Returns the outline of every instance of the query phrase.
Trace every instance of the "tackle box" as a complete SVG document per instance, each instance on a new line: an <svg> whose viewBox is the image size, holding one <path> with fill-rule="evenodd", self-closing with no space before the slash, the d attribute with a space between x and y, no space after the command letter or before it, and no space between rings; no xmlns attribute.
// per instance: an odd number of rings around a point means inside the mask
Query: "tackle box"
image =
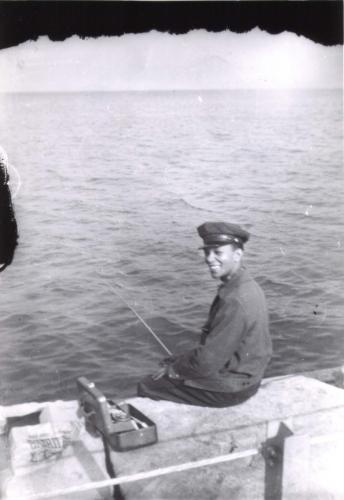
<svg viewBox="0 0 344 500"><path fill-rule="evenodd" d="M154 422L132 405L122 401L116 401L106 398L104 394L91 382L86 377L78 377L77 384L79 396L79 407L86 420L86 428L92 435L101 433L112 449L116 451L124 451L134 449L156 443L158 438L156 426Z"/></svg>

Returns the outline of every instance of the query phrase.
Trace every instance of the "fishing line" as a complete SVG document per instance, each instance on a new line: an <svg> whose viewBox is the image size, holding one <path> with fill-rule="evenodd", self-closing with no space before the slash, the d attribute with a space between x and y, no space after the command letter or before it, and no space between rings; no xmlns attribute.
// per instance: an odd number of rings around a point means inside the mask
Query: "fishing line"
<svg viewBox="0 0 344 500"><path fill-rule="evenodd" d="M140 321L146 328L160 345L165 351L169 356L173 356L171 352L152 329L139 314L125 299L121 296L111 284L107 283L107 284L112 291L133 313Z"/></svg>

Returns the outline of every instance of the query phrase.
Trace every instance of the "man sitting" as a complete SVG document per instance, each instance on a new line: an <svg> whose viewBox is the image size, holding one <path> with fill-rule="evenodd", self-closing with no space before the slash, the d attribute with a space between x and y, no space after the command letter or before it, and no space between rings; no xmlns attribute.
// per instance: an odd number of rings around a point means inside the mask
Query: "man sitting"
<svg viewBox="0 0 344 500"><path fill-rule="evenodd" d="M213 407L226 407L241 403L256 393L272 353L272 347L269 332L267 307L263 291L242 264L244 245L249 240L249 233L236 224L221 222L207 222L198 227L198 232L203 241L204 256L212 277L222 281L211 307L207 322L203 328L199 345L195 348L163 360L160 370L155 374L144 378L138 385L138 396L161 399L188 404Z"/></svg>

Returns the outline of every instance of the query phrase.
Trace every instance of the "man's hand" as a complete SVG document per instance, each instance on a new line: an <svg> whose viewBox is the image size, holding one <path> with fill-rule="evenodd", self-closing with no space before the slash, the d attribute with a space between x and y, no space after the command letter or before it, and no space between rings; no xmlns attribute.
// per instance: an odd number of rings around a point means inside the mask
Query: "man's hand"
<svg viewBox="0 0 344 500"><path fill-rule="evenodd" d="M158 380L163 377L166 376L169 378L174 379L180 379L180 377L175 371L171 365L167 364L160 368L156 373L152 375L152 379L154 380Z"/></svg>
<svg viewBox="0 0 344 500"><path fill-rule="evenodd" d="M172 379L180 379L180 378L179 374L177 374L172 366L173 365L168 365L167 368L167 376Z"/></svg>

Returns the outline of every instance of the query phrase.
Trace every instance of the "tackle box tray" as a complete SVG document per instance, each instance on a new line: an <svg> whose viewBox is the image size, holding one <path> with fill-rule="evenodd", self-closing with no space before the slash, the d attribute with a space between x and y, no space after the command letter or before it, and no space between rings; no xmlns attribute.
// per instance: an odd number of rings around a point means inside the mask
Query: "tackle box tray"
<svg viewBox="0 0 344 500"><path fill-rule="evenodd" d="M152 444L157 443L157 429L155 423L131 404L128 404L129 414L139 420L147 424L148 427L124 432L115 432L106 435L107 440L112 448L117 451L125 451Z"/></svg>

